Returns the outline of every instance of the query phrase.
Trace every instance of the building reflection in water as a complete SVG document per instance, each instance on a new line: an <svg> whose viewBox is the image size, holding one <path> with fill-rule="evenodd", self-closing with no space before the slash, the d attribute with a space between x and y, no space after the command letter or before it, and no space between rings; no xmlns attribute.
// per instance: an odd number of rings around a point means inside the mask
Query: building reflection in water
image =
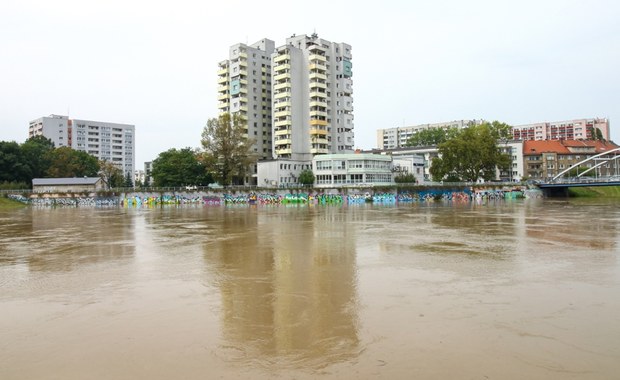
<svg viewBox="0 0 620 380"><path fill-rule="evenodd" d="M338 208L315 208L302 206L291 208L281 207L270 210L242 209L230 209L224 212L218 240L204 243L204 255L210 278L221 293L223 336L228 347L221 350L235 351L232 359L252 358L254 365L258 359L266 365L275 361L284 364L322 366L349 359L359 353L358 322L357 317L358 305L356 289L357 284L354 233L347 223L348 213Z"/></svg>

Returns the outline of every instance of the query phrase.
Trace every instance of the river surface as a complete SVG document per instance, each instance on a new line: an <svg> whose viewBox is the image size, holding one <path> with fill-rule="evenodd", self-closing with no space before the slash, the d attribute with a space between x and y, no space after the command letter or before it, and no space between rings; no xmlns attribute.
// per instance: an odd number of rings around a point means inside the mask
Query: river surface
<svg viewBox="0 0 620 380"><path fill-rule="evenodd" d="M32 208L0 211L0 379L414 379L618 379L620 372L620 203L601 201L571 201L529 200L481 204L419 203L391 206L168 206L157 208Z"/></svg>

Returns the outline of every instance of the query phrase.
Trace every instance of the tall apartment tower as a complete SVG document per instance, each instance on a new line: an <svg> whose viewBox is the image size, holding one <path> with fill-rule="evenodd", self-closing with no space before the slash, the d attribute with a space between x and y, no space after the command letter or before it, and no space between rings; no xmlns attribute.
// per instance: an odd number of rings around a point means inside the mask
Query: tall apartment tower
<svg viewBox="0 0 620 380"><path fill-rule="evenodd" d="M273 157L297 160L311 160L314 155L320 154L353 153L354 147L351 46L344 43L333 43L320 38L316 34L295 36L286 39L286 44L276 49L272 56L273 120Z"/></svg>
<svg viewBox="0 0 620 380"><path fill-rule="evenodd" d="M56 147L69 147L73 149L86 152L101 160L109 161L123 171L123 175L129 174L133 179L135 167L135 126L131 125L96 121L71 119L67 116L54 115L47 117L42 117L29 123L29 137L42 136L50 139Z"/></svg>
<svg viewBox="0 0 620 380"><path fill-rule="evenodd" d="M231 46L229 50L229 59L220 62L218 73L218 109L220 114L224 113L239 114L247 121L247 137L255 140L254 150L261 159L271 158L272 152L271 95L271 56L275 49L275 42L268 39L263 39L251 45L241 43Z"/></svg>

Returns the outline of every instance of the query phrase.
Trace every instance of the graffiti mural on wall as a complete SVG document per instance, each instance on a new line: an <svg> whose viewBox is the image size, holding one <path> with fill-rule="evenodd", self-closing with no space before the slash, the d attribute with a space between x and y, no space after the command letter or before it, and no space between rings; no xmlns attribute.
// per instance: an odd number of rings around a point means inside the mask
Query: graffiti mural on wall
<svg viewBox="0 0 620 380"><path fill-rule="evenodd" d="M150 207L164 205L208 205L212 206L240 204L245 205L265 205L294 204L339 205L345 204L352 205L369 203L380 204L389 204L444 201L455 202L490 201L526 198L542 198L542 192L529 189L514 188L509 190L501 189L474 189L470 188L452 189L430 188L419 190L393 191L370 191L350 192L346 194L323 192L272 193L266 192L213 193L193 192L167 193L142 193L138 192L125 194L118 196L62 196L34 197L28 198L22 195L8 195L13 199L37 206L68 206L81 207L88 206L111 207L115 206L132 207Z"/></svg>

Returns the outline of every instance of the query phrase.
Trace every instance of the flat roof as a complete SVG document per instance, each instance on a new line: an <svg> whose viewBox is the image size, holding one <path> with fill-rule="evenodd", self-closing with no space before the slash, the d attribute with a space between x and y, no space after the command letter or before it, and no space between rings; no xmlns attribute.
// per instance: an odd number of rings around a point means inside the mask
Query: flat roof
<svg viewBox="0 0 620 380"><path fill-rule="evenodd" d="M347 153L343 154L323 154L314 156L313 160L321 161L323 160L342 159L346 160L365 159L370 159L390 161L392 159L391 155L368 153Z"/></svg>
<svg viewBox="0 0 620 380"><path fill-rule="evenodd" d="M58 185L93 185L97 183L100 179L99 177L74 177L72 178L37 178L33 179L33 186Z"/></svg>

